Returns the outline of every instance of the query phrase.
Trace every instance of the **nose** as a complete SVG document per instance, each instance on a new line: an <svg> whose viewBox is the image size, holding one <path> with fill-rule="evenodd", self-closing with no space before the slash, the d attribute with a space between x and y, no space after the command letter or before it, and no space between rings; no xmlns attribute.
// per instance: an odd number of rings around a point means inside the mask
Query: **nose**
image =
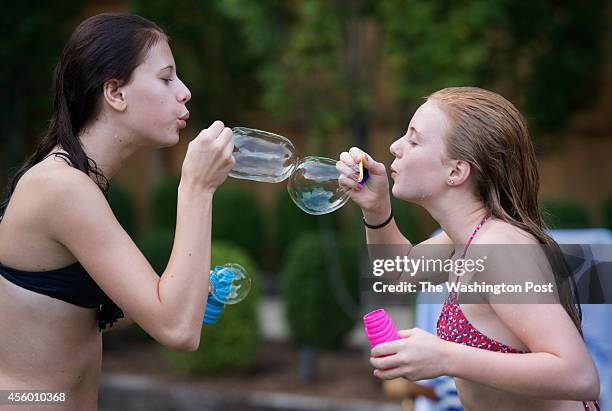
<svg viewBox="0 0 612 411"><path fill-rule="evenodd" d="M395 157L398 157L399 155L398 148L399 150L399 143L398 145L399 140L397 140L391 144L390 149L391 154Z"/></svg>
<svg viewBox="0 0 612 411"><path fill-rule="evenodd" d="M181 104L186 104L191 98L191 93L190 91L185 84L181 81L181 89L177 97L179 102L183 103Z"/></svg>

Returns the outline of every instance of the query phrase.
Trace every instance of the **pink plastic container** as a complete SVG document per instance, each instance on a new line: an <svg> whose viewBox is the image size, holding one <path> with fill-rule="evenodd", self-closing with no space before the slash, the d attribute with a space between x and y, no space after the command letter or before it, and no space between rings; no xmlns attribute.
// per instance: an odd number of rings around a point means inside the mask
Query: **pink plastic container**
<svg viewBox="0 0 612 411"><path fill-rule="evenodd" d="M367 314L363 318L365 328L365 332L370 342L372 348L381 343L401 339L392 320L383 309L378 309Z"/></svg>

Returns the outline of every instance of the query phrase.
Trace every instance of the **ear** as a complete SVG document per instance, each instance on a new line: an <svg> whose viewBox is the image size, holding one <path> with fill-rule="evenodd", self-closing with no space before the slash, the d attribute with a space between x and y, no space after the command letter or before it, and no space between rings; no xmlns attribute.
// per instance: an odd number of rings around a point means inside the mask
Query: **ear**
<svg viewBox="0 0 612 411"><path fill-rule="evenodd" d="M122 112L127 109L127 102L125 94L126 90L123 86L123 83L118 80L114 79L108 81L104 83L103 88L103 93L104 99L109 106L118 111Z"/></svg>
<svg viewBox="0 0 612 411"><path fill-rule="evenodd" d="M467 161L457 160L453 167L450 171L449 176L446 183L451 186L458 186L464 183L469 177L471 173L471 166Z"/></svg>

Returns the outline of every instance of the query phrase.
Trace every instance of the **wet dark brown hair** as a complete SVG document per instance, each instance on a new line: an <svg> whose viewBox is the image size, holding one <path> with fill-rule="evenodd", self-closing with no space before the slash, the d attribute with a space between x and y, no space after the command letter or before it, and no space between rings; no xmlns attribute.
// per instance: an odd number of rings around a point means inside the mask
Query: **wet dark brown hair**
<svg viewBox="0 0 612 411"><path fill-rule="evenodd" d="M9 181L7 197L0 205L0 221L20 178L34 165L41 161L57 145L67 152L72 166L95 178L96 182L104 193L108 188L108 181L94 161L86 155L78 138L79 134L95 117L99 110L104 84L110 80L116 80L121 84L129 83L132 73L137 66L141 64L150 49L160 40L169 40L163 30L156 24L140 16L121 13L104 13L86 19L75 29L66 43L54 71L53 92L53 110L48 130L35 151Z"/></svg>

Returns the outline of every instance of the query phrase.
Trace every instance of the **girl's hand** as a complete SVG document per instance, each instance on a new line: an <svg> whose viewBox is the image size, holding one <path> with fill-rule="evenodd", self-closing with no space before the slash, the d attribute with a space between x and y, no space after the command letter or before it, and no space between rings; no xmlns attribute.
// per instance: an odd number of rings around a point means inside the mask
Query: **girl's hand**
<svg viewBox="0 0 612 411"><path fill-rule="evenodd" d="M341 174L339 180L339 184L343 187L350 189L350 197L363 211L364 215L375 213L383 213L387 217L390 211L389 183L385 166L381 163L374 160L366 153L356 147L352 147L348 152L344 152L340 154L340 159L336 164L336 168ZM357 182L359 174L358 164L363 155L364 157L364 167L368 169L369 173L369 177L364 185Z"/></svg>
<svg viewBox="0 0 612 411"><path fill-rule="evenodd" d="M412 381L434 378L447 374L446 369L451 343L441 339L436 336L421 329L414 328L412 329L398 331L401 339L380 344L372 349L370 361L371 365L375 367L374 376L385 380L403 377Z"/></svg>
<svg viewBox="0 0 612 411"><path fill-rule="evenodd" d="M201 131L197 137L190 142L182 167L182 171L181 182L206 191L214 191L226 179L229 172L233 167L235 163L233 155L233 148L234 148L231 129L225 127L221 121L215 121L210 127Z"/></svg>

